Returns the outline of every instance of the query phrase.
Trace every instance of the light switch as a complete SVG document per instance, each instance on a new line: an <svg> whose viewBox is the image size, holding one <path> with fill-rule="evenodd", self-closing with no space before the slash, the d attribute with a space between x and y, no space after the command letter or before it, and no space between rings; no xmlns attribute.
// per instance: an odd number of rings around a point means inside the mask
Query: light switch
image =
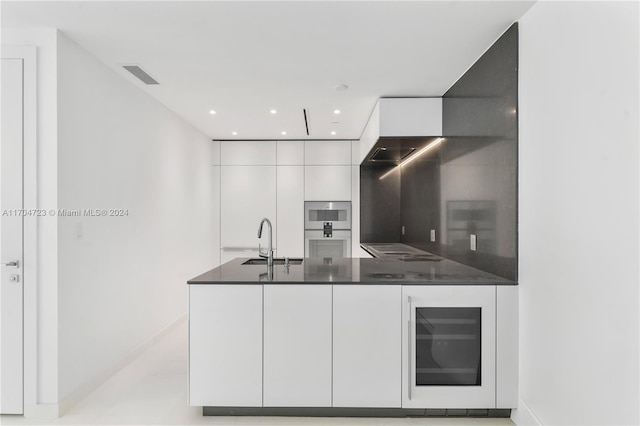
<svg viewBox="0 0 640 426"><path fill-rule="evenodd" d="M477 250L477 239L475 234L470 234L470 250L475 251Z"/></svg>
<svg viewBox="0 0 640 426"><path fill-rule="evenodd" d="M436 240L436 231L435 229L431 229L430 232L430 240L431 242L435 242Z"/></svg>

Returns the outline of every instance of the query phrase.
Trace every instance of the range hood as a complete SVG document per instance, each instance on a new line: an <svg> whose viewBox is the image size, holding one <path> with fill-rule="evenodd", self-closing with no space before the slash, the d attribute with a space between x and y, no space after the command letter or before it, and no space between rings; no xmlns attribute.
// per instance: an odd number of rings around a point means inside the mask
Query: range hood
<svg viewBox="0 0 640 426"><path fill-rule="evenodd" d="M432 142L434 138L442 136L442 97L431 97L429 98L380 98L376 104L360 140L360 162L370 164L398 164L405 159L410 157L414 152Z"/></svg>
<svg viewBox="0 0 640 426"><path fill-rule="evenodd" d="M430 137L398 137L394 138L384 137L379 138L360 164L362 165L373 166L396 166L415 155L419 155L420 150L437 140L438 136Z"/></svg>

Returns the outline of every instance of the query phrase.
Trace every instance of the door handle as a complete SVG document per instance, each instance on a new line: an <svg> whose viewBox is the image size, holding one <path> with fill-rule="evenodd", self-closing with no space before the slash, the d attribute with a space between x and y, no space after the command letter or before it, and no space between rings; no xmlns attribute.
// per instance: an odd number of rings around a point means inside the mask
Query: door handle
<svg viewBox="0 0 640 426"><path fill-rule="evenodd" d="M407 364L408 376L408 400L411 400L412 396L411 394L412 388L412 354L411 318L412 318L411 305L411 298L409 295L408 299L409 313L409 319L407 323L408 328L407 333L407 344L408 360Z"/></svg>
<svg viewBox="0 0 640 426"><path fill-rule="evenodd" d="M0 265L14 267L18 268L19 266L19 261L17 260L15 261L13 261L0 263Z"/></svg>

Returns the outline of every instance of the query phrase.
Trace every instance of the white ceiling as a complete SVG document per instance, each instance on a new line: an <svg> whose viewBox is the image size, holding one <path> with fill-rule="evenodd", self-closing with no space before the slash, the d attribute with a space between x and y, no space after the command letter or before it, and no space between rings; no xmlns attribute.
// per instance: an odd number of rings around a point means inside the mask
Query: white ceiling
<svg viewBox="0 0 640 426"><path fill-rule="evenodd" d="M284 2L206 1L130 1L18 2L2 1L2 27L56 27L116 71L214 139L358 139L378 97L441 96L505 30L531 7L534 1L288 1ZM122 64L138 64L161 84L155 86L145 86L121 68ZM310 134L306 135L302 108L308 109ZM336 91L336 86L348 84L348 91Z"/></svg>

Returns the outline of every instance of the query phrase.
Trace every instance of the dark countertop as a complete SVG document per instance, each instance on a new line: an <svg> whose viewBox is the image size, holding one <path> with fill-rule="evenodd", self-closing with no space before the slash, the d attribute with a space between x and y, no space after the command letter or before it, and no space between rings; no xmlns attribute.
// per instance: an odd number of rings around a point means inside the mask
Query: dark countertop
<svg viewBox="0 0 640 426"><path fill-rule="evenodd" d="M333 259L313 258L305 258L301 265L291 265L288 269L282 265L273 265L273 272L270 278L267 265L241 265L249 258L237 258L188 281L188 284L296 284L388 284L411 285L513 285L517 283L450 260L441 258L437 260L425 261L379 258L337 258Z"/></svg>

